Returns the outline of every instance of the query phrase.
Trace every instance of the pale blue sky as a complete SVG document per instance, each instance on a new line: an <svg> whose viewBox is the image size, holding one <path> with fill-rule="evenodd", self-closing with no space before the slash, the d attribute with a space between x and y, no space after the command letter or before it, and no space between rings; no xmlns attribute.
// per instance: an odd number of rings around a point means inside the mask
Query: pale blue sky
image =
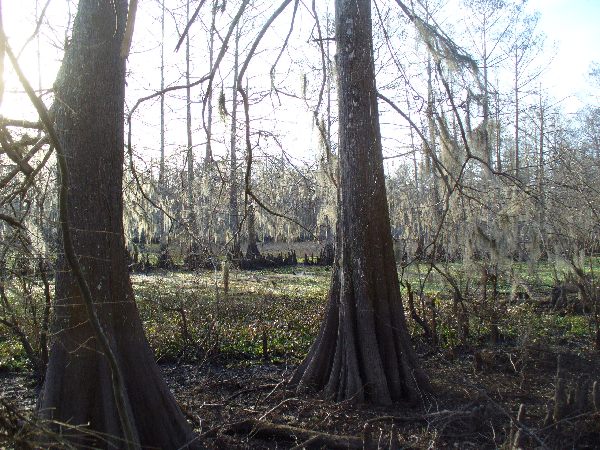
<svg viewBox="0 0 600 450"><path fill-rule="evenodd" d="M590 65L593 61L600 63L600 0L528 0L529 10L541 12L539 28L546 36L546 52L554 56L553 62L547 70L542 80L542 88L558 100L568 97L562 104L566 111L572 112L585 104L600 104L600 89L592 90L588 76ZM33 30L32 16L34 0L12 0L3 3L4 24L11 43L17 50ZM51 86L55 72L59 65L58 57L52 56L43 62L42 85ZM25 69L31 69L36 66L35 55L35 45L30 45L20 61ZM55 0L51 2L48 15L54 17L56 23L56 18L65 16L64 2ZM12 109L20 109L20 101L10 104L10 98L5 98L4 111L9 104ZM61 30L56 30L57 41L61 40ZM147 31L140 26L136 31L140 33ZM47 30L43 30L44 38L51 34ZM46 48L44 54L53 53Z"/></svg>
<svg viewBox="0 0 600 450"><path fill-rule="evenodd" d="M541 11L540 24L540 30L546 34L547 40L546 46L548 51L552 52L552 42L556 43L553 62L544 77L544 86L558 99L576 93L577 101L569 100L565 102L565 107L569 112L584 104L591 103L591 97L595 95L598 102L598 92L593 92L589 83L588 73L592 62L600 63L600 0L530 0L530 9Z"/></svg>

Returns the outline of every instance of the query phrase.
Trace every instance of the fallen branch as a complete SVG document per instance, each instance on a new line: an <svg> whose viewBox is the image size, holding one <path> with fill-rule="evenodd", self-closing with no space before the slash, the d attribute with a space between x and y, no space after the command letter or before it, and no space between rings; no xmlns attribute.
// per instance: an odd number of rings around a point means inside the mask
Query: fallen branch
<svg viewBox="0 0 600 450"><path fill-rule="evenodd" d="M277 387L280 383L276 384L272 383L267 383L269 384L265 384L257 386L253 386L248 388L244 388L235 392L225 399L224 400L225 405L237 397L243 394L252 392L260 390L272 388Z"/></svg>
<svg viewBox="0 0 600 450"><path fill-rule="evenodd" d="M463 410L442 410L424 414L420 414L401 416L380 416L367 420L366 423L370 424L382 421L387 421L404 423L409 422L419 422L426 423L433 425L444 423L446 424L460 420L472 423L477 421L481 421L490 414L485 405L479 405Z"/></svg>
<svg viewBox="0 0 600 450"><path fill-rule="evenodd" d="M270 414L285 404L293 401L297 401L299 399L295 398L287 398L282 401L275 406L270 409L260 416L259 421L261 421L267 417Z"/></svg>
<svg viewBox="0 0 600 450"><path fill-rule="evenodd" d="M252 419L248 419L231 425L226 430L227 433L249 434L251 437L262 438L268 438L290 442L295 442L302 443L302 448L320 448L325 447L329 449L363 449L363 440L357 437L340 435L334 435L306 429Z"/></svg>
<svg viewBox="0 0 600 450"><path fill-rule="evenodd" d="M290 450L302 450L307 448L311 448L313 446L318 446L319 444L319 436L313 436L313 437L291 448Z"/></svg>

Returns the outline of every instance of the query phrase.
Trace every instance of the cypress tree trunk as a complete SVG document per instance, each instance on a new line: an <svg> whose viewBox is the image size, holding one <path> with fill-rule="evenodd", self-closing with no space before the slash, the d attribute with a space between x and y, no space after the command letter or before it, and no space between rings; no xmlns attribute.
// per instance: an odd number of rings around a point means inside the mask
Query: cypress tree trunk
<svg viewBox="0 0 600 450"><path fill-rule="evenodd" d="M80 0L71 44L66 53L56 86L56 130L66 156L70 178L68 197L68 214L75 250L87 282L91 288L95 309L124 379L126 408L133 419L136 434L142 447L179 448L192 439L192 432L161 376L143 332L128 273L122 220L123 210L122 187L124 140L124 107L125 63L119 54L126 18L127 0ZM45 382L40 400L40 416L72 425L86 426L92 431L106 434L97 440L78 432L69 431L65 426L62 431L79 445L91 445L95 447L124 447L123 436L112 388L112 372L101 350L89 320L78 285L63 256L59 262L57 273L54 333Z"/></svg>
<svg viewBox="0 0 600 450"><path fill-rule="evenodd" d="M420 368L407 331L394 256L386 195L373 59L370 0L335 0L339 110L340 185L341 189L340 214L337 230L336 260L334 266L327 313L316 341L292 380L300 390L313 389L338 400L352 399L377 404L387 404L401 400L415 400L419 395L419 389L429 389L427 378Z"/></svg>

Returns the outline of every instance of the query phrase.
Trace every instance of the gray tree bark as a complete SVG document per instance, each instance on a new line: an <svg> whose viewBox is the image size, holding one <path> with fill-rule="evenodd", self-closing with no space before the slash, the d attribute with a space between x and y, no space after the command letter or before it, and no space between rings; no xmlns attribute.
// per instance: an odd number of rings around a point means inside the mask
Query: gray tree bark
<svg viewBox="0 0 600 450"><path fill-rule="evenodd" d="M232 89L231 123L230 134L230 148L229 187L229 230L231 242L230 249L231 256L234 261L240 258L239 226L240 222L239 214L238 197L237 162L237 113L238 91L239 59L239 52L240 30L239 25L236 28L234 52L233 84Z"/></svg>
<svg viewBox="0 0 600 450"><path fill-rule="evenodd" d="M386 194L374 70L370 0L336 0L335 5L338 79L340 177L340 215L337 227L336 261L334 265L327 312L318 337L305 360L298 368L292 380L300 390L317 390L337 400L349 399L383 405L402 400L417 400L421 390L429 389L429 383L417 360L407 330L394 256Z"/></svg>
<svg viewBox="0 0 600 450"><path fill-rule="evenodd" d="M193 437L191 429L162 378L144 334L135 302L127 266L122 217L123 213L122 180L123 171L125 62L120 54L127 9L127 0L102 1L80 0L71 43L66 53L56 86L56 130L67 161L70 183L68 187L68 216L74 248L88 285L92 288L93 306L117 362L124 386L126 408L134 423L135 432L142 447L179 448L186 445ZM61 425L61 431L79 446L110 447L124 447L123 433L112 387L114 373L101 349L84 304L80 288L63 256L57 270L54 332L45 383L41 394L39 412L42 417L75 426L82 426L103 436L96 438Z"/></svg>
<svg viewBox="0 0 600 450"><path fill-rule="evenodd" d="M165 195L166 191L165 180L165 93L160 95L160 157L159 168L158 191L161 206L165 207ZM161 260L166 260L167 242L167 234L165 228L165 214L162 208L158 212L159 217L158 232L160 244ZM165 70L164 57L165 35L165 6L163 2L161 14L161 66L160 71L161 81L160 88L162 92L165 87Z"/></svg>

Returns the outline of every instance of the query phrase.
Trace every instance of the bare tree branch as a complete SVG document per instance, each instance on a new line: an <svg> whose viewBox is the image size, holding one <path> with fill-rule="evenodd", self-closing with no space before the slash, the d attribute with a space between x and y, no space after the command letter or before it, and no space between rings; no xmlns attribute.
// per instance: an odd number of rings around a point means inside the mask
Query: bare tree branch
<svg viewBox="0 0 600 450"><path fill-rule="evenodd" d="M51 0L47 0L41 12L36 24L35 30L23 45L19 51L18 54L17 58L20 58L21 55L27 46L38 34L42 24L45 17L46 11L49 5Z"/></svg>
<svg viewBox="0 0 600 450"><path fill-rule="evenodd" d="M280 5L274 12L264 25L258 34L253 43L242 66L238 75L238 86L242 86L243 78L250 62L260 42L272 24L276 19L285 9L291 2L293 0L284 0Z"/></svg>
<svg viewBox="0 0 600 450"><path fill-rule="evenodd" d="M22 161L28 162L43 146L49 142L49 139L46 137L44 137L37 142L23 158ZM5 177L0 180L0 190L7 186L10 181L20 172L19 167L15 168L5 175Z"/></svg>
<svg viewBox="0 0 600 450"><path fill-rule="evenodd" d="M26 230L25 226L17 219L11 216L1 213L0 214L0 220L2 220L10 225L15 228L18 228L22 230Z"/></svg>
<svg viewBox="0 0 600 450"><path fill-rule="evenodd" d="M39 130L43 130L43 125L40 121L35 122L31 121L28 121L24 119L12 119L0 116L0 126L3 127L7 126L14 127L34 129Z"/></svg>
<svg viewBox="0 0 600 450"><path fill-rule="evenodd" d="M176 53L178 51L183 41L187 35L192 24L194 22L198 15L200 10L204 4L206 0L201 0L189 21L186 26L175 48Z"/></svg>

